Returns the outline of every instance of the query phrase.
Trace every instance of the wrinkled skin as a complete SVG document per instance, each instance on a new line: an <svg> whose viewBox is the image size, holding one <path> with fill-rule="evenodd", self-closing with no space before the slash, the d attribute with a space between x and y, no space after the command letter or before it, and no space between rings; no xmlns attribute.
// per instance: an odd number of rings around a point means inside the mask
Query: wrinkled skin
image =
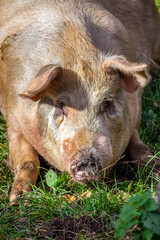
<svg viewBox="0 0 160 240"><path fill-rule="evenodd" d="M156 65L149 61L151 57L155 62L160 55L160 20L154 2L140 0L128 1L124 0L119 2L111 0L83 1L63 0L37 1L31 0L24 2L16 0L1 0L0 5L1 18L0 23L1 27L0 34L0 104L1 110L7 122L8 131L9 151L8 165L15 175L15 179L9 199L14 202L17 196L26 191L32 190L30 184L36 184L38 174L39 162L38 153L44 157L50 164L60 170L69 172L75 180L84 183L100 178L105 170L107 170L116 163L126 149L132 161L138 160L145 165L147 158L147 154L150 154L149 148L141 142L137 129L140 122L142 89L150 81L149 69ZM148 34L151 30L153 34Z"/></svg>

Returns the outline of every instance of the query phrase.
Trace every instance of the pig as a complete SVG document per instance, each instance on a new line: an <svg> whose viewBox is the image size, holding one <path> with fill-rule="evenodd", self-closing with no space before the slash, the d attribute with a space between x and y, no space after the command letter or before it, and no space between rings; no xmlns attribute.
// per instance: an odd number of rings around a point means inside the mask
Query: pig
<svg viewBox="0 0 160 240"><path fill-rule="evenodd" d="M13 203L20 194L32 190L31 184L36 184L40 165L38 154L40 155L54 167L62 171L67 171L76 182L85 183L100 179L104 172L112 167L126 150L132 161L138 160L142 165L146 163L150 150L140 139L138 131L141 115L141 98L143 89L150 81L149 70L155 67L160 55L160 19L154 1L144 0L64 0L0 0L0 109L6 120L8 132L9 151L8 164L15 177L9 199Z"/></svg>

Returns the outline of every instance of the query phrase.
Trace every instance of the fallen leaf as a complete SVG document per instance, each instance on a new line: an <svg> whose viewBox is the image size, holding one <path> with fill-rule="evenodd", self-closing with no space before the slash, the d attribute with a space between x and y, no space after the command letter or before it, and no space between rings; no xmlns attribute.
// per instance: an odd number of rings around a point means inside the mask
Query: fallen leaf
<svg viewBox="0 0 160 240"><path fill-rule="evenodd" d="M76 201L77 198L74 196L69 194L65 194L65 198L67 199L69 203L71 203L75 201Z"/></svg>
<svg viewBox="0 0 160 240"><path fill-rule="evenodd" d="M89 198L91 196L92 192L88 190L82 194L81 195L80 197L84 199L85 198Z"/></svg>

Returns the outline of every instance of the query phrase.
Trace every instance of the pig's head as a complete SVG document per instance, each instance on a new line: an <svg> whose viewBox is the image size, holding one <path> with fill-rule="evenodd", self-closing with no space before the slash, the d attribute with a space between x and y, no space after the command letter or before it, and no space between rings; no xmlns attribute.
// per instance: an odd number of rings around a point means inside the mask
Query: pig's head
<svg viewBox="0 0 160 240"><path fill-rule="evenodd" d="M59 66L52 65L48 65L41 69L37 76L30 84L27 90L21 96L29 98L37 103L37 107L38 123L40 135L44 138L44 148L52 159L56 162L56 166L61 170L65 170L69 172L75 180L85 183L85 182L97 179L101 176L104 170L109 168L123 153L129 142L132 132L132 120L129 106L125 92L135 92L137 88L145 86L148 81L149 76L146 70L146 64L136 64L128 62L124 57L119 56L115 56L106 59L102 64L90 64L83 61L78 65L71 69Z"/></svg>

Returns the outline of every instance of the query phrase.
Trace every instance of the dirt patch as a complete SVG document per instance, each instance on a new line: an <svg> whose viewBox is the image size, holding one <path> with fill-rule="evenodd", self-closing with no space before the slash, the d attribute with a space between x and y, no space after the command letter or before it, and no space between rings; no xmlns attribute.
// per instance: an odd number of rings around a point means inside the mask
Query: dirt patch
<svg viewBox="0 0 160 240"><path fill-rule="evenodd" d="M59 240L66 240L79 239L79 237L77 237L81 234L83 236L88 237L92 237L89 239L97 239L97 234L102 234L103 236L102 228L103 230L102 224L96 220L88 216L83 216L79 218L75 218L68 216L66 216L62 218L57 217L53 218L49 223L48 222L45 228L45 232L43 236L45 238L49 238Z"/></svg>

